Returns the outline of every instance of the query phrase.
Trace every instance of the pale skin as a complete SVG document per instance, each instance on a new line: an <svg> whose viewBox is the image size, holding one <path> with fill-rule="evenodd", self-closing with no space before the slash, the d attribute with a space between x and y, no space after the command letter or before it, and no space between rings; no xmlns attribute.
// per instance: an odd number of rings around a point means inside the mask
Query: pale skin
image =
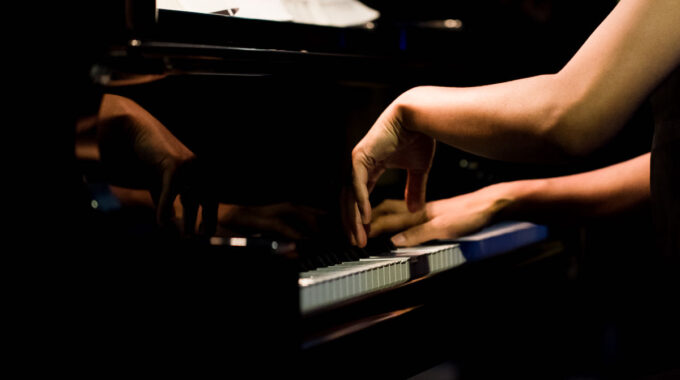
<svg viewBox="0 0 680 380"><path fill-rule="evenodd" d="M366 226L374 226L369 194L386 168L406 169L408 174L405 195L406 208L412 213L422 212L425 205L425 191L436 140L475 154L496 159L523 161L563 161L575 156L583 156L600 147L617 133L635 110L680 62L680 3L676 0L622 0L559 73L538 76L486 86L464 88L416 87L399 96L382 114L352 152L352 187L344 201L344 220L351 242L363 247L367 240ZM588 182L598 183L595 189L603 194L623 194L630 189L648 189L649 175L642 162L650 160L647 154L636 159L629 169L638 171L624 181L604 181L608 174L620 169L616 167L584 174L578 181L568 178L554 179L564 184L543 189L538 200L535 193L508 195L501 192L495 187L427 206L439 216L444 208L454 208L453 203L491 196L489 215L493 215L510 204L502 200L509 197L518 204L559 204L567 199L574 206L606 198L578 190L590 186ZM449 236L471 231L492 220L493 216L457 221L455 227L441 217L420 219L421 227L415 232L424 236L403 241L398 234L392 241L398 245L408 245L447 230ZM604 209L614 211L625 208L611 205ZM623 196L616 199L625 204L630 201ZM639 200L637 191L630 199Z"/></svg>
<svg viewBox="0 0 680 380"><path fill-rule="evenodd" d="M594 171L561 177L517 181L495 184L470 193L447 199L427 202L421 210L411 213L403 200L386 200L373 210L369 238L382 234L400 232L392 237L392 241L398 246L411 246L435 239L453 239L474 232L495 220L504 219L515 219L545 222L560 222L588 217L604 216L629 210L646 201L650 197L649 176L649 153L624 162Z"/></svg>

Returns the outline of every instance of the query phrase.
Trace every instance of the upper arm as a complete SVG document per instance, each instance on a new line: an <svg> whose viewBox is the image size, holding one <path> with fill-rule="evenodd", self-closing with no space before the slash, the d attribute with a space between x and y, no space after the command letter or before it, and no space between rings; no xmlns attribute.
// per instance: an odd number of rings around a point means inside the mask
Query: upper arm
<svg viewBox="0 0 680 380"><path fill-rule="evenodd" d="M554 94L563 111L558 123L547 132L573 154L585 153L599 146L615 134L640 104L655 88L680 62L680 0L622 0L559 73L554 76L558 90Z"/></svg>

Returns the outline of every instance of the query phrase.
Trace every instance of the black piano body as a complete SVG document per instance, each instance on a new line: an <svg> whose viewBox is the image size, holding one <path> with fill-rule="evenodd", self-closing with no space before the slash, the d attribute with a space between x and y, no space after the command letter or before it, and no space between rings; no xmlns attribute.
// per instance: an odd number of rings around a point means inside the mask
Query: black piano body
<svg viewBox="0 0 680 380"><path fill-rule="evenodd" d="M577 311L562 303L572 295L567 289L581 246L578 230L557 230L548 241L356 298L308 315L300 312L298 278L301 253L265 245L253 247L224 246L203 239L185 240L159 233L143 219L124 210L117 213L88 212L87 242L91 250L102 254L85 262L102 271L84 276L98 286L86 293L97 307L96 317L84 325L94 333L81 339L83 347L99 347L85 355L94 367L124 373L140 366L147 372L214 371L226 375L247 371L254 377L290 374L305 378L344 378L357 375L404 379L442 363L451 363L463 378L507 374L543 377L602 368L583 359L574 365L564 352L593 342L569 323ZM90 66L93 93L115 93L132 98L155 115L206 162L210 172L222 173L213 184L226 202L253 204L289 202L319 207L329 212L324 237L329 245L343 246L337 207L340 191L348 176L350 149L396 95L415 85L470 85L511 78L537 70L549 70L563 57L555 52L532 66L501 53L511 50L506 39L495 40L472 21L470 29L442 28L437 24L407 21L397 11L371 27L338 28L241 19L219 15L147 10L101 48ZM439 152L429 188L432 197L450 196L502 180L580 170L493 162L444 147ZM403 177L394 172L375 192L375 200L400 196ZM107 180L95 165L78 166L91 181ZM454 176L447 163L476 159L475 171L457 166ZM447 19L470 8L448 10Z"/></svg>

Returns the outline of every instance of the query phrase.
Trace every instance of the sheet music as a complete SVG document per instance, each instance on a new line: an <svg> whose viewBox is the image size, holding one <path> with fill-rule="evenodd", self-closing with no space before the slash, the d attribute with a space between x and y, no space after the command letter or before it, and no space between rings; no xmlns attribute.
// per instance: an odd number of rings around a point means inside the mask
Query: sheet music
<svg viewBox="0 0 680 380"><path fill-rule="evenodd" d="M293 17L292 15L283 4L282 0L247 0L241 2L239 9L235 16L243 18L258 19L274 21L293 21Z"/></svg>
<svg viewBox="0 0 680 380"><path fill-rule="evenodd" d="M378 11L367 6L357 0L157 0L158 8L205 13L213 13L230 9L238 9L234 17L279 21L289 21L299 23L341 27L360 25L376 20L381 15Z"/></svg>
<svg viewBox="0 0 680 380"><path fill-rule="evenodd" d="M227 9L231 9L238 8L241 1L235 0L157 0L157 4L158 8L191 12L204 13L212 13L226 10Z"/></svg>
<svg viewBox="0 0 680 380"><path fill-rule="evenodd" d="M182 6L179 2L179 0L157 0L156 2L159 9L180 10L184 10Z"/></svg>
<svg viewBox="0 0 680 380"><path fill-rule="evenodd" d="M379 18L379 12L355 0L280 0L291 15L294 22L322 25L343 27L364 24Z"/></svg>

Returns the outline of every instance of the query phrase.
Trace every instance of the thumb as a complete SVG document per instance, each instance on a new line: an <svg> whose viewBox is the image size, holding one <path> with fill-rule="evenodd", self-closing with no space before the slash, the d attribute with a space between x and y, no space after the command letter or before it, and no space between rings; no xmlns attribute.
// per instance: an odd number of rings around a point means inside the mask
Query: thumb
<svg viewBox="0 0 680 380"><path fill-rule="evenodd" d="M353 186L354 194L359 213L363 224L367 224L370 223L371 217L371 209L368 186L368 168L361 162L355 162L353 165Z"/></svg>
<svg viewBox="0 0 680 380"><path fill-rule="evenodd" d="M410 212L415 212L420 210L425 206L426 192L426 187L428 175L428 171L409 169L408 172L407 181L405 191L405 196L407 207Z"/></svg>
<svg viewBox="0 0 680 380"><path fill-rule="evenodd" d="M396 235L391 238L392 243L396 246L412 246L420 244L427 241L435 239L439 237L439 231L434 226L431 220L429 222L415 226Z"/></svg>
<svg viewBox="0 0 680 380"><path fill-rule="evenodd" d="M174 217L174 201L178 193L175 187L176 187L173 180L173 173L170 171L165 171L162 176L162 180L160 192L158 199L156 215L157 223L162 226L164 225Z"/></svg>

